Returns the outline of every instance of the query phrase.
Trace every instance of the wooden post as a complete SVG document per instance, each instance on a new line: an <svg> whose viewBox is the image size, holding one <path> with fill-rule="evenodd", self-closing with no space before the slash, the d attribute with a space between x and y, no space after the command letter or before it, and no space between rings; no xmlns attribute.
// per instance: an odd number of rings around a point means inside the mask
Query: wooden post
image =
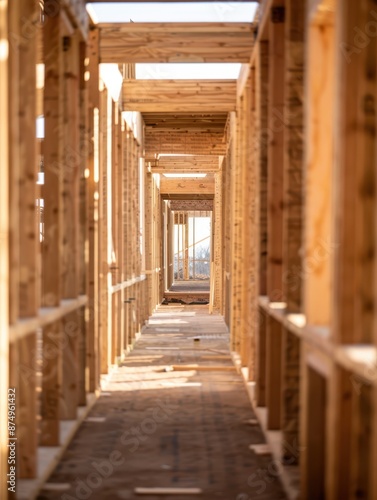
<svg viewBox="0 0 377 500"><path fill-rule="evenodd" d="M304 242L305 255L302 264L298 269L296 275L292 275L292 286L301 281L300 273L303 277L303 309L308 325L331 325L332 283L332 267L335 260L333 208L332 210L332 192L334 156L334 120L332 114L327 111L333 108L334 98L335 65L334 54L335 47L334 26L334 12L329 9L325 18L319 11L313 13L311 18L308 13L306 60L306 77L305 96L306 108L305 185L304 189L305 203ZM318 72L319 63L322 71Z"/></svg>
<svg viewBox="0 0 377 500"><path fill-rule="evenodd" d="M268 172L268 124L269 94L268 90L269 74L269 52L268 41L262 41L259 43L256 64L256 97L257 105L256 112L257 116L256 123L256 139L260 173L259 178L259 263L259 295L267 295L267 269L268 247L267 214L267 194Z"/></svg>
<svg viewBox="0 0 377 500"><path fill-rule="evenodd" d="M79 209L79 196L80 168L81 158L80 154L79 105L79 41L77 33L69 37L66 33L63 39L63 56L64 78L62 88L64 102L63 107L63 184L62 188L63 204L63 216L62 225L63 237L62 260L62 295L64 299L77 298L79 294L80 281L79 254L79 230L80 226ZM77 417L78 395L78 366L79 318L77 310L66 317L62 322L62 364L63 369L62 380L62 390L61 419L73 420Z"/></svg>
<svg viewBox="0 0 377 500"><path fill-rule="evenodd" d="M100 135L99 152L99 182L98 187L99 211L98 226L99 236L98 240L99 244L98 256L99 274L99 302L100 312L99 333L100 339L101 367L101 373L104 374L108 373L108 351L110 347L108 340L108 282L107 275L108 271L107 252L108 239L107 224L107 198L108 194L107 187L107 156L108 144L107 137L108 115L108 102L107 91L104 87L100 94L99 119L99 131Z"/></svg>
<svg viewBox="0 0 377 500"><path fill-rule="evenodd" d="M45 71L44 111L45 121L44 161L45 169L45 182L43 191L44 207L44 232L42 248L42 302L45 307L59 306L62 292L61 274L62 252L62 180L64 163L62 138L63 128L62 46L60 7L52 0L46 0L44 6L46 21L43 28L44 34L43 40ZM60 412L59 405L61 386L61 352L54 342L60 334L61 329L59 322L44 328L43 335L42 403L41 410L42 421L41 430L41 445L59 445L59 420ZM51 351L55 353L52 355L46 354Z"/></svg>
<svg viewBox="0 0 377 500"><path fill-rule="evenodd" d="M302 260L301 256L303 216L302 183L303 174L304 130L303 124L304 106L304 42L305 8L301 0L287 0L286 5L286 20L285 43L286 58L285 99L285 121L286 127L284 139L284 200L283 223L283 296L287 306L287 312L297 313L301 312L302 302ZM300 340L293 334L283 327L282 354L282 406L283 456L290 462L298 462L298 455L290 452L299 443L299 402Z"/></svg>
<svg viewBox="0 0 377 500"><path fill-rule="evenodd" d="M284 86L275 84L279 81L284 81L285 62L284 37L284 27L285 11L284 7L276 6L271 9L269 49L269 117L268 123L269 133L268 164L268 239L267 248L268 254L267 263L267 293L271 302L277 302L282 301L283 295L282 263L283 253L283 173L284 145ZM281 362L282 328L280 324L270 316L267 320L266 358L267 388L266 398L268 410L267 429L279 429L281 425Z"/></svg>
<svg viewBox="0 0 377 500"><path fill-rule="evenodd" d="M88 180L90 173L88 166L89 151L88 122L88 112L89 108L88 95L85 78L86 77L87 63L86 59L87 49L86 42L81 41L79 44L79 105L80 109L79 122L79 145L80 159L79 172L80 176L79 209L80 220L79 243L79 295L88 295L89 254L87 250L89 246L89 212L88 189ZM88 323L86 320L86 308L82 308L77 315L80 322L78 345L78 403L81 407L86 404L86 390L87 386L86 375L89 371L86 366L86 344L88 340Z"/></svg>
<svg viewBox="0 0 377 500"><path fill-rule="evenodd" d="M375 60L376 46L376 38L367 36L367 42L362 49L352 50L355 42L355 26L368 26L376 21L373 16L374 3L368 0L358 3L347 0L338 4L337 20L339 24L337 42L338 51L337 68L337 108L336 113L338 126L336 132L335 186L336 220L335 252L332 247L326 251L334 252L335 272L334 335L337 341L348 343L372 343L375 294L373 282L370 278L374 274L375 260L375 191L374 187L376 175L376 64Z"/></svg>
<svg viewBox="0 0 377 500"><path fill-rule="evenodd" d="M8 436L8 408L9 332L9 218L8 182L9 178L9 112L12 107L8 108L8 49L7 45L8 35L8 0L0 0L0 39L6 48L6 50L0 60L0 124L0 162L2 166L0 188L0 362L2 375L0 379L0 436ZM2 478L6 478L8 467L7 459L8 453L8 448L2 445L0 451L0 471ZM2 480L0 484L0 496L6 499L8 494L6 481Z"/></svg>
<svg viewBox="0 0 377 500"><path fill-rule="evenodd" d="M117 225L118 229L117 242L117 256L118 278L118 282L121 283L124 281L124 271L123 267L124 251L124 228L123 219L127 216L123 212L123 162L124 146L123 137L124 123L122 119L121 111L117 109L118 117L117 144L117 160L118 164L117 175ZM122 360L124 356L124 289L118 295L118 347L117 354Z"/></svg>
<svg viewBox="0 0 377 500"><path fill-rule="evenodd" d="M88 116L88 160L87 164L88 172L87 210L88 218L88 259L87 282L88 304L88 317L86 351L86 362L88 369L88 376L87 387L90 392L94 392L98 386L100 373L99 358L100 358L99 339L100 298L99 291L99 265L98 261L99 243L98 239L99 197L99 84L99 31L94 29L89 31L87 50L89 79L88 86L88 99L89 103Z"/></svg>
<svg viewBox="0 0 377 500"><path fill-rule="evenodd" d="M184 279L187 280L189 279L189 231L188 214L185 214L184 229L184 236L183 240L184 242L183 246L184 254Z"/></svg>
<svg viewBox="0 0 377 500"><path fill-rule="evenodd" d="M9 318L10 324L15 323L19 316L19 298L20 248L20 239L19 223L20 219L19 208L19 201L20 195L19 191L20 177L20 151L19 147L21 130L19 125L20 97L19 85L20 79L20 57L19 53L20 25L20 1L14 1L8 13L9 23L9 33L14 35L10 36L9 45L9 153L9 162L12 166L9 172L9 241L10 245L9 260Z"/></svg>
<svg viewBox="0 0 377 500"><path fill-rule="evenodd" d="M223 182L222 178L223 174L222 172L215 173L215 192L213 217L212 218L214 226L214 256L213 254L214 270L215 276L213 281L214 285L214 310L219 311L222 309L222 300L223 296L222 289L223 284L222 279L222 251L223 231L223 227L221 218L223 213L222 204L222 188Z"/></svg>
<svg viewBox="0 0 377 500"><path fill-rule="evenodd" d="M261 41L258 46L255 69L256 116L255 125L255 140L256 144L255 151L257 166L259 169L259 181L256 186L259 191L259 231L255 231L255 237L257 241L257 257L259 264L259 277L257 291L257 295L267 295L267 244L268 240L267 221L267 193L268 171L268 107L269 55L268 41ZM258 406L266 406L266 338L267 334L266 315L262 308L256 307L257 311L256 323L255 360L255 369L256 389L255 396Z"/></svg>
<svg viewBox="0 0 377 500"><path fill-rule="evenodd" d="M283 170L284 148L284 85L277 85L276 82L284 80L285 63L284 54L284 22L285 8L278 6L271 9L269 49L269 112L268 127L269 137L268 160L268 239L267 249L268 255L267 280L267 292L271 302L277 302L282 301L283 295L282 268L283 246L282 232L283 228Z"/></svg>
<svg viewBox="0 0 377 500"><path fill-rule="evenodd" d="M302 265L301 261L302 229L302 190L304 131L303 127L304 97L304 42L305 6L300 0L287 0L285 8L285 76L284 142L284 199L283 222L283 296L287 306L287 311L295 313L301 312Z"/></svg>
<svg viewBox="0 0 377 500"><path fill-rule="evenodd" d="M232 229L231 240L232 244L231 257L231 306L230 319L231 341L231 349L239 353L240 347L240 340L239 336L241 317L241 310L240 281L242 273L240 246L241 218L242 215L240 209L241 198L240 193L241 184L240 169L240 161L239 154L240 148L238 143L239 139L239 128L241 125L238 121L233 113L230 118L231 122L231 135L232 139L231 144L231 178L232 192L231 196L232 218L231 225Z"/></svg>
<svg viewBox="0 0 377 500"><path fill-rule="evenodd" d="M281 354L282 346L282 325L271 316L267 316L266 360L266 403L268 409L267 428L271 430L281 429L282 389L282 383L281 379L282 367L282 358Z"/></svg>

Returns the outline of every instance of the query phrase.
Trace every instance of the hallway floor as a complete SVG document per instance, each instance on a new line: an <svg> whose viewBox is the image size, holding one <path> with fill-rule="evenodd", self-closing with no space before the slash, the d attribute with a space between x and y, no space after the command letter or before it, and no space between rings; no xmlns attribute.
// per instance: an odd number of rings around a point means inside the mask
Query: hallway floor
<svg viewBox="0 0 377 500"><path fill-rule="evenodd" d="M100 397L63 456L62 460L38 496L39 500L61 500L84 499L107 500L143 498L147 500L216 499L233 500L268 499L275 500L285 498L271 455L257 454L248 446L265 442L260 427L250 420L255 418L241 376L236 372L229 353L227 329L221 316L208 314L208 306L161 306L149 321L133 350L119 369L112 375ZM137 488L168 488L168 492L152 493ZM189 489L179 492L179 488Z"/></svg>

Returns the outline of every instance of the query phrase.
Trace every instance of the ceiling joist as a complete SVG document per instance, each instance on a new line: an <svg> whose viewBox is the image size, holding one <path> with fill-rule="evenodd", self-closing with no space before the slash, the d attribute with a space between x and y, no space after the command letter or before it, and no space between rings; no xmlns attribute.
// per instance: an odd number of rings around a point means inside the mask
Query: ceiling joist
<svg viewBox="0 0 377 500"><path fill-rule="evenodd" d="M193 155L218 156L226 154L226 144L224 140L224 135L222 132L218 133L196 132L162 132L152 131L146 128L145 135L145 149L146 159L150 160L156 158L157 155L162 155L166 154L173 155Z"/></svg>
<svg viewBox="0 0 377 500"><path fill-rule="evenodd" d="M182 178L173 178L175 179L166 178L162 176L160 180L160 195L170 195L174 194L179 195L199 194L206 195L214 195L215 184L214 177L208 176L205 178L192 178L188 179Z"/></svg>
<svg viewBox="0 0 377 500"><path fill-rule="evenodd" d="M198 200L170 200L170 206L171 210L176 211L213 211L213 200Z"/></svg>
<svg viewBox="0 0 377 500"><path fill-rule="evenodd" d="M179 113L143 113L144 124L151 130L158 131L186 132L198 130L209 132L220 132L224 131L227 118L227 113L210 113L205 114Z"/></svg>
<svg viewBox="0 0 377 500"><path fill-rule="evenodd" d="M154 160L151 164L151 173L182 173L186 172L193 173L206 173L219 171L220 167L220 160L218 156L210 155L206 156L161 156L158 160Z"/></svg>
<svg viewBox="0 0 377 500"><path fill-rule="evenodd" d="M153 112L185 112L198 113L223 112L234 111L236 108L236 80L133 80L125 79L123 85L123 110L128 111Z"/></svg>
<svg viewBox="0 0 377 500"><path fill-rule="evenodd" d="M252 23L108 23L97 25L100 30L100 62L105 63L175 63L179 62L212 63L222 63L226 62L239 63L248 63L250 59L253 45L254 33L254 27Z"/></svg>

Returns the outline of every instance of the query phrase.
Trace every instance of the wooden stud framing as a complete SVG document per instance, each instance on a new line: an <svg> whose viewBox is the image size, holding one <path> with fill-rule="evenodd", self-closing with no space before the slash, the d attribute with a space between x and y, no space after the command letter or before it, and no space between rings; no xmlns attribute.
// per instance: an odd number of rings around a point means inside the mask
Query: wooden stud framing
<svg viewBox="0 0 377 500"><path fill-rule="evenodd" d="M45 86L44 95L45 136L44 145L45 183L42 193L44 201L44 230L42 246L42 304L48 307L60 305L62 290L61 276L62 238L62 213L63 209L62 190L62 180L64 164L62 139L63 129L62 117L63 107L63 97L62 76L63 66L62 55L63 49L62 44L60 10L56 14L56 5L49 1L45 3L46 16L48 20L43 27L44 35ZM61 353L52 340L59 337L61 330L60 321L43 328L43 352L54 351L54 356L44 356L42 374L42 398L41 413L42 417L41 432L41 445L58 445L60 440L59 433L61 374ZM49 272L54 268L54 273Z"/></svg>
<svg viewBox="0 0 377 500"><path fill-rule="evenodd" d="M86 286L88 295L88 315L86 345L86 356L88 371L87 387L90 392L94 392L98 388L100 371L99 364L99 316L100 312L98 264L98 256L99 244L98 240L99 196L99 87L98 44L98 30L91 30L89 34L87 50L89 78L88 91L88 112L87 167L88 172L87 181L87 207L88 229L88 261Z"/></svg>
<svg viewBox="0 0 377 500"><path fill-rule="evenodd" d="M307 62L306 81L307 123L305 161L305 223L305 256L301 267L303 278L303 309L308 323L315 325L331 325L332 263L335 257L334 227L331 227L332 203L332 195L331 190L333 173L334 141L334 130L333 119L327 111L332 105L335 93L334 84L335 71L334 50L335 45L334 24L334 11L328 8L326 18L320 17L321 8L312 13L311 17L307 16L307 29L308 33L306 53ZM292 276L292 285L301 283L300 272ZM318 64L321 64L321 72L317 72Z"/></svg>
<svg viewBox="0 0 377 500"><path fill-rule="evenodd" d="M375 293L374 287L370 278L374 273L374 260L375 246L374 235L375 199L375 177L376 125L375 121L376 85L376 41L375 37L369 38L366 48L354 50L354 24L363 26L375 21L372 16L373 2L364 0L360 5L347 1L339 5L338 36L340 41L337 63L338 87L335 92L338 97L337 117L339 122L336 139L336 168L335 172L336 186L335 200L337 208L336 221L335 279L336 283L334 308L335 334L338 341L349 343L371 343L372 339Z"/></svg>
<svg viewBox="0 0 377 500"><path fill-rule="evenodd" d="M269 50L269 116L268 127L269 137L268 160L268 239L267 246L268 258L267 281L267 293L271 301L278 302L282 300L282 274L283 242L282 236L283 198L283 169L284 147L284 86L273 85L277 81L283 81L285 65L284 58L284 7L274 7L271 13Z"/></svg>
<svg viewBox="0 0 377 500"><path fill-rule="evenodd" d="M284 180L283 241L283 298L287 305L287 310L294 313L301 312L301 297L302 267L300 250L302 245L302 188L304 131L303 126L304 100L304 37L305 9L303 3L295 0L287 0L285 10L285 71L286 77L285 82L284 129Z"/></svg>

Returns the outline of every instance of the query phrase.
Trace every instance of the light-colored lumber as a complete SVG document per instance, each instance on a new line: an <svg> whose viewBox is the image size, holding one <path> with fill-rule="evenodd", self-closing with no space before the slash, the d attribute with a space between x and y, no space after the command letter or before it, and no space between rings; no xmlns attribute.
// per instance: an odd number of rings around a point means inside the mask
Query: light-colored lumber
<svg viewBox="0 0 377 500"><path fill-rule="evenodd" d="M160 191L162 195L167 194L183 194L198 193L207 195L211 194L213 195L215 190L215 186L214 177L209 177L209 175L205 178L166 178L162 177L160 183Z"/></svg>
<svg viewBox="0 0 377 500"><path fill-rule="evenodd" d="M64 335L61 321L57 321L43 328L43 335L42 339L44 356L44 360L42 369L41 400L40 446L58 446L60 443L60 415L62 403L61 398L62 374L62 352L60 346L60 342L64 340Z"/></svg>
<svg viewBox="0 0 377 500"><path fill-rule="evenodd" d="M189 211L193 212L198 211L207 212L213 210L213 206L214 204L213 200L197 199L199 200L171 200L169 203L172 211Z"/></svg>
<svg viewBox="0 0 377 500"><path fill-rule="evenodd" d="M79 347L81 322L80 320L79 311L75 311L64 317L61 323L62 330L60 339L62 351L62 381L61 394L62 398L60 408L60 420L75 420L77 416L77 410L79 398Z"/></svg>
<svg viewBox="0 0 377 500"><path fill-rule="evenodd" d="M81 155L80 157L79 126L79 42L77 33L64 38L66 46L63 55L64 78L62 82L61 95L63 102L63 126L62 163L61 167L63 208L62 221L62 265L61 274L63 298L76 298L79 293L79 257L79 231L80 227L79 218L79 184Z"/></svg>
<svg viewBox="0 0 377 500"><path fill-rule="evenodd" d="M21 130L19 124L19 103L20 99L19 84L13 84L20 81L20 68L19 45L11 41L9 47L9 63L8 70L9 86L8 90L9 94L9 164L13 165L9 172L9 320L10 324L14 323L17 319L19 315L19 299L20 249L19 240L20 236L19 225L19 211L20 195L19 191L20 175L20 151L19 147ZM17 39L20 35L20 1L14 1L8 13L8 20L9 32L14 34Z"/></svg>
<svg viewBox="0 0 377 500"><path fill-rule="evenodd" d="M268 409L267 428L271 430L276 430L281 428L282 407L282 382L281 378L282 372L282 329L281 324L268 315L266 329L266 405Z"/></svg>
<svg viewBox="0 0 377 500"><path fill-rule="evenodd" d="M285 62L284 39L284 7L274 7L275 11L271 11L271 19L269 27L269 93L268 98L269 102L268 117L269 144L268 151L268 189L267 202L268 220L267 224L268 230L267 255L267 292L271 301L278 301L282 299L283 293L282 265L283 253L283 176L284 140L285 129L284 120L284 85L275 85L276 81L284 81Z"/></svg>
<svg viewBox="0 0 377 500"><path fill-rule="evenodd" d="M217 112L209 113L192 113L188 112L184 113L158 113L146 112L142 114L145 125L148 129L152 129L156 131L163 131L170 130L186 132L193 130L200 130L210 132L220 132L224 130L227 119L227 113L221 113Z"/></svg>
<svg viewBox="0 0 377 500"><path fill-rule="evenodd" d="M268 239L267 226L267 193L268 171L268 123L269 91L267 82L269 81L269 52L268 41L261 41L258 45L258 51L256 59L256 97L257 101L256 106L256 112L257 116L255 133L258 138L257 143L258 153L259 169L259 236L258 240L259 254L259 291L260 295L266 295L267 291L267 243Z"/></svg>
<svg viewBox="0 0 377 500"><path fill-rule="evenodd" d="M61 298L61 267L62 211L62 189L61 185L64 165L62 128L63 98L62 73L63 69L61 40L60 33L61 25L59 13L56 15L56 6L52 0L48 0L45 8L51 8L55 16L49 17L47 13L47 21L44 26L44 44L43 42L45 65L44 108L45 120L44 156L45 182L42 192L44 200L44 232L42 248L42 304L47 307L58 306ZM54 273L50 272L53 268Z"/></svg>
<svg viewBox="0 0 377 500"><path fill-rule="evenodd" d="M89 79L88 88L88 137L87 160L86 168L88 169L87 184L88 263L87 273L88 315L86 343L86 365L89 371L88 382L89 391L93 392L97 387L99 382L99 369L98 365L99 347L99 278L98 271L99 267L98 260L99 256L98 227L99 203L98 199L99 195L98 189L99 173L99 79L98 52L98 30L92 29L89 34L87 49ZM91 136L93 140L89 143Z"/></svg>
<svg viewBox="0 0 377 500"><path fill-rule="evenodd" d="M213 306L214 310L218 311L222 309L222 284L222 241L223 237L222 230L222 224L221 219L223 210L222 209L222 205L223 201L222 196L222 173L220 172L215 174L215 186L214 209L212 216L212 220L214 237L213 246L214 250L213 255L213 267L211 270L215 276L212 277L213 291Z"/></svg>
<svg viewBox="0 0 377 500"><path fill-rule="evenodd" d="M154 131L147 128L145 136L145 151L147 160L155 164L156 162L155 158L158 157L158 163L164 163L165 157L169 164L169 159L163 155L192 155L197 156L201 155L208 156L212 156L217 160L219 155L224 155L226 151L226 146L222 132L188 131L190 132L163 131ZM180 158L187 160L187 157Z"/></svg>
<svg viewBox="0 0 377 500"><path fill-rule="evenodd" d="M72 299L62 300L57 307L44 307L39 309L38 313L35 317L22 319L18 320L15 324L10 326L9 330L10 338L10 342L14 342L31 333L38 329L60 320L64 316L86 305L87 303L87 296L80 296L78 299Z"/></svg>
<svg viewBox="0 0 377 500"><path fill-rule="evenodd" d="M0 436L6 436L8 431L8 360L9 353L8 336L9 314L9 298L8 294L9 288L9 210L8 188L9 172L9 142L8 79L8 52L0 58L0 121L2 125L0 129L0 162L2 166L1 172L0 193L0 312L0 362L2 375L0 379ZM6 40L8 32L8 0L0 0L0 40ZM4 479L8 471L7 456L7 446L2 446L0 452L0 473ZM6 481L0 481L0 493L2 497L6 498L8 494Z"/></svg>
<svg viewBox="0 0 377 500"><path fill-rule="evenodd" d="M327 380L323 375L310 366L304 366L304 376L307 380L303 386L303 398L305 402L302 412L305 424L303 424L301 445L305 450L303 456L301 456L301 476L303 479L301 494L305 497L321 498L325 497L326 485L325 469L326 465L326 416Z"/></svg>
<svg viewBox="0 0 377 500"><path fill-rule="evenodd" d="M284 120L284 166L283 170L284 186L283 237L283 295L288 310L294 313L301 311L302 293L302 275L299 271L302 267L302 257L301 253L303 220L303 193L304 137L304 64L305 57L304 44L305 6L301 1L289 0L285 4L285 81L284 98L285 102L284 111L285 115Z"/></svg>
<svg viewBox="0 0 377 500"><path fill-rule="evenodd" d="M80 126L79 106L80 76L79 41L77 33L69 37L65 37L65 49L63 53L64 78L62 88L64 97L63 112L63 133L64 137L63 158L64 164L62 184L63 208L63 214L62 231L63 235L62 258L62 298L77 298L80 291L80 256L79 252L80 218L79 206L80 200L80 168L81 164L80 147ZM62 384L61 388L62 398L60 409L60 419L65 420L75 420L77 415L77 408L79 400L78 384L79 370L79 347L81 322L76 311L64 317L61 324L62 328L63 340L65 347L62 352Z"/></svg>
<svg viewBox="0 0 377 500"><path fill-rule="evenodd" d="M228 62L249 62L253 43L253 25L249 23L125 23L98 24L101 33L100 44L100 59L102 63L185 63L201 62L205 63Z"/></svg>
<svg viewBox="0 0 377 500"><path fill-rule="evenodd" d="M203 173L219 171L220 167L218 157L214 155L198 155L176 156L172 156L160 156L155 160L151 162L151 173L179 173L180 171L184 173ZM150 139L149 148L150 150L155 140L152 134L148 134ZM161 144L163 144L164 140L160 140ZM174 144L173 149L177 148ZM165 136L169 139L169 135Z"/></svg>
<svg viewBox="0 0 377 500"><path fill-rule="evenodd" d="M236 104L236 84L234 80L124 80L123 87L123 109L132 111L149 112L163 111L168 112L225 112L235 110Z"/></svg>
<svg viewBox="0 0 377 500"><path fill-rule="evenodd" d="M298 285L302 279L304 295L303 307L308 323L315 325L323 325L331 323L332 289L332 275L336 249L334 234L335 226L332 221L334 214L331 203L334 165L334 122L326 110L330 109L334 101L335 91L335 49L334 16L329 9L327 22L323 24L312 20L308 26L306 58L309 62L307 70L306 100L305 171L305 184L304 189L305 201L304 242L305 254L300 273L291 274L292 287ZM321 74L316 70L321 63ZM345 249L341 251L349 252Z"/></svg>
<svg viewBox="0 0 377 500"><path fill-rule="evenodd" d="M330 255L334 255L335 269L334 335L338 342L353 343L369 343L373 341L372 333L374 320L375 287L371 278L375 271L375 255L376 249L374 224L376 199L374 186L376 177L376 126L375 122L376 78L375 63L376 37L368 37L368 42L363 49L356 54L351 52L354 42L354 25L364 25L375 22L372 13L373 2L366 1L361 4L345 0L339 7L336 17L339 23L336 43L340 43L336 69L337 84L335 89L338 122L335 132L335 202L336 210L335 249L330 248Z"/></svg>
<svg viewBox="0 0 377 500"><path fill-rule="evenodd" d="M42 248L42 305L46 307L59 306L62 294L62 269L63 201L62 192L63 170L65 163L63 148L63 87L62 83L63 61L61 37L62 36L60 10L52 0L47 0L45 4L46 14L46 21L43 28L43 52L45 63L44 109L45 123L44 157L45 175L45 182L42 192L44 200L44 230ZM60 321L46 326L43 330L43 347L46 351L54 349L54 355L45 360L42 370L41 443L47 446L57 445L59 440L60 397L61 379L61 353L54 344L52 338L59 336L61 329Z"/></svg>

